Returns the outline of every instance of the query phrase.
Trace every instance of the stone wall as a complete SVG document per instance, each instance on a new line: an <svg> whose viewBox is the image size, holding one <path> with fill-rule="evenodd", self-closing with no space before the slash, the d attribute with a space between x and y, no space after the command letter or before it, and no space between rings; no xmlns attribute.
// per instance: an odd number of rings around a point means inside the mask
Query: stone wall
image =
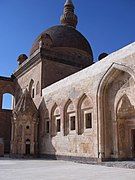
<svg viewBox="0 0 135 180"><path fill-rule="evenodd" d="M43 60L42 75L42 89L62 79L70 75L76 73L74 72L78 72L81 68L75 66L69 65L62 63L60 63L56 61L47 60Z"/></svg>
<svg viewBox="0 0 135 180"><path fill-rule="evenodd" d="M11 125L12 111L10 110L4 110L0 111L0 138L3 138L4 144L4 151L5 153L9 153L10 152L10 148L11 134Z"/></svg>
<svg viewBox="0 0 135 180"><path fill-rule="evenodd" d="M104 124L103 101L102 97L104 92L104 88L109 78L111 79L112 74L118 72L120 73L125 72L131 76L135 75L134 71L135 57L135 43L134 43L112 54L91 66L60 81L44 89L42 93L43 93L44 98L42 102L42 109L44 109L44 117L40 118L41 123L40 128L40 154L50 154L72 156L82 156L94 158L111 158L113 153L115 154L115 158L119 156L119 153L113 152L110 150L107 142L111 141L112 142L111 146L115 146L113 137L109 139L108 133L105 133L107 129L114 131L111 126L109 122L109 118L107 118L107 124ZM76 124L80 124L79 123L80 116L78 107L80 100L84 95L88 96L92 101L92 123L93 123L91 131L86 132L84 131L81 135L77 131L73 133L72 132L65 136L64 131L64 122L66 118L65 113L65 107L68 101L70 100L74 103L75 107ZM52 110L56 105L60 107L61 128L61 132L54 135L50 135L46 134L45 129L45 123L48 118L52 122ZM127 76L121 75L121 81L127 80ZM107 114L108 104L104 104L105 109ZM111 102L111 96L109 96L108 102ZM111 106L114 108L114 102ZM108 136L107 140L104 139ZM112 93L116 92L112 90ZM104 149L106 145L107 149ZM119 82L116 84L119 85ZM111 89L111 86L108 87Z"/></svg>
<svg viewBox="0 0 135 180"><path fill-rule="evenodd" d="M4 151L5 153L9 153L10 152L10 148L11 132L11 124L12 112L13 111L9 110L2 109L3 99L3 95L6 93L8 93L14 96L15 86L15 85L12 78L2 77L0 77L0 138L3 138L4 144Z"/></svg>
<svg viewBox="0 0 135 180"><path fill-rule="evenodd" d="M17 104L18 100L22 94L25 90L27 87L27 90L30 90L30 86L32 81L33 81L33 85L32 85L34 89L34 96L33 100L35 103L37 107L39 107L41 96L41 77L42 65L41 61L39 62L35 65L34 66L29 68L25 71L16 77L16 89L15 94L16 102ZM31 91L30 93L32 93Z"/></svg>

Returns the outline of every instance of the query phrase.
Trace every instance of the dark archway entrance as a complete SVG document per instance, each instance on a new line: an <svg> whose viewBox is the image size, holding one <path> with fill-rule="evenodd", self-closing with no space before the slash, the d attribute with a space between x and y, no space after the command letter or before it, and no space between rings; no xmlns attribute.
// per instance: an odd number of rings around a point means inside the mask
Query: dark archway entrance
<svg viewBox="0 0 135 180"><path fill-rule="evenodd" d="M26 155L30 155L30 140L28 138L26 141L26 149L25 153Z"/></svg>

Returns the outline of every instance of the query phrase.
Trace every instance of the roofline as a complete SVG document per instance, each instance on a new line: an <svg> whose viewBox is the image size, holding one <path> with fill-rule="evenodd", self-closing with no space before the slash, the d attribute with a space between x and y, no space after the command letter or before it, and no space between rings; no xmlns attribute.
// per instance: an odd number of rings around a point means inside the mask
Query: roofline
<svg viewBox="0 0 135 180"><path fill-rule="evenodd" d="M12 77L8 77L0 76L0 80L7 81L13 81Z"/></svg>

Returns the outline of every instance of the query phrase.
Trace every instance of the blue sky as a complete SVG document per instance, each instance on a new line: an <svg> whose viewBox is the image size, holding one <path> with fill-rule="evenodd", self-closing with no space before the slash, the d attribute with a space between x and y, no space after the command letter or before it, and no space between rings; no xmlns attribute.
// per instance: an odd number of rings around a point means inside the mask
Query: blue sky
<svg viewBox="0 0 135 180"><path fill-rule="evenodd" d="M62 13L65 0L4 0L0 0L0 76L9 76L16 69L17 65L17 58L19 54L24 53L28 55L34 40L42 31L54 25L59 24L59 18ZM93 50L95 61L99 54L103 52L110 53L119 49L131 43L135 40L135 0L73 0L79 20L77 28L89 41Z"/></svg>

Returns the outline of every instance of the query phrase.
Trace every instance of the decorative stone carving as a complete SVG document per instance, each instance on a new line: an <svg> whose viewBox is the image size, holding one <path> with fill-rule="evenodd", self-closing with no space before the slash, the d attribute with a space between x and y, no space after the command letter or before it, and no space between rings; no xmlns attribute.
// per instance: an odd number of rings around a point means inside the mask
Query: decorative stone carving
<svg viewBox="0 0 135 180"><path fill-rule="evenodd" d="M32 155L36 155L37 153L37 138L38 120L38 112L36 107L27 89L26 89L22 95L15 108L13 111L12 132L13 130L12 137L12 146L11 153L15 155L26 155L24 154L28 153L28 147L26 143L27 139L31 140L30 141L29 154Z"/></svg>
<svg viewBox="0 0 135 180"><path fill-rule="evenodd" d="M60 108L58 107L57 106L54 112L54 116L60 116Z"/></svg>
<svg viewBox="0 0 135 180"><path fill-rule="evenodd" d="M124 95L119 103L119 106L117 112L118 110L117 115L117 117L120 118L126 118L130 117L131 118L133 116L135 116L135 109L133 105L131 103L128 97L126 96L128 95Z"/></svg>
<svg viewBox="0 0 135 180"><path fill-rule="evenodd" d="M75 111L75 107L73 103L74 102L71 102L68 107L67 109L67 113Z"/></svg>

